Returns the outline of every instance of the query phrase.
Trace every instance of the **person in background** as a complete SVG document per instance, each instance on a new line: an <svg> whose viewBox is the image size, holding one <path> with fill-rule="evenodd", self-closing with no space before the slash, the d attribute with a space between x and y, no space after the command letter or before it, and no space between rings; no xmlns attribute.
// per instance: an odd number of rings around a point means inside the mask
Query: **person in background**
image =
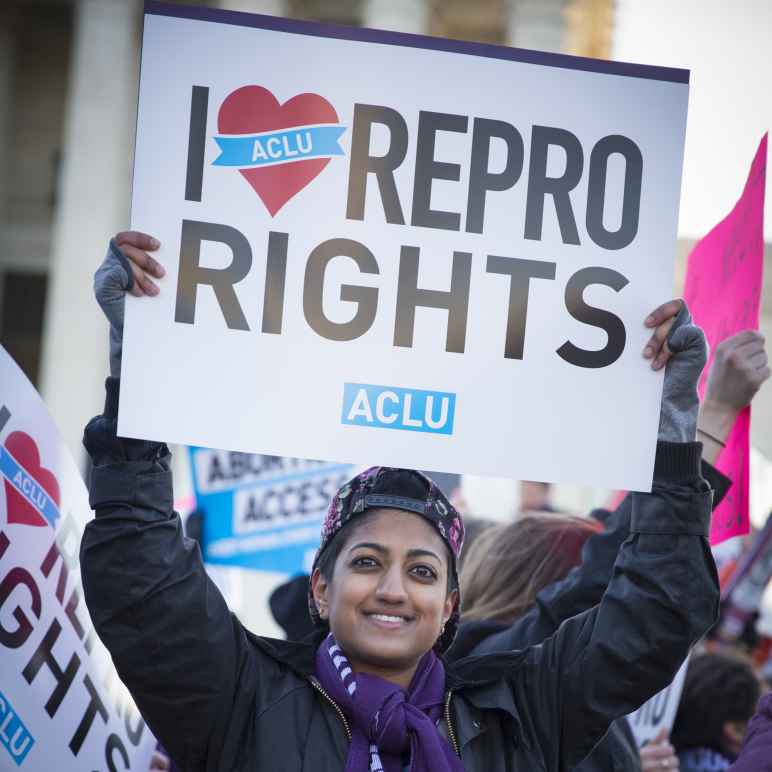
<svg viewBox="0 0 772 772"><path fill-rule="evenodd" d="M733 761L738 757L747 726L753 714L761 692L761 684L749 662L736 657L718 653L706 653L692 656L688 667L683 690L671 736L671 740L679 758L682 772L718 772L729 769Z"/></svg>
<svg viewBox="0 0 772 772"><path fill-rule="evenodd" d="M739 756L733 765L729 768L729 772L772 772L772 692L763 696L758 705L756 712L750 721Z"/></svg>
<svg viewBox="0 0 772 772"><path fill-rule="evenodd" d="M602 531L603 525L593 518L547 513L532 513L508 524L491 527L479 537L468 553L461 574L462 624L451 654L458 656L473 649L475 642L516 623L533 607L537 596L544 588L564 578L572 569L581 565L583 547L590 538ZM591 754L589 763L598 770L633 769L645 772L664 769L678 770L678 760L665 732L639 752L626 722L617 722L608 739Z"/></svg>
<svg viewBox="0 0 772 772"><path fill-rule="evenodd" d="M559 514L534 513L526 515L511 523L492 526L482 533L467 552L461 578L463 604L461 612L463 622L489 620L496 623L511 624L532 606L536 596L543 588L564 577L574 567L580 565L582 548L590 536L602 530L601 524L593 519Z"/></svg>
<svg viewBox="0 0 772 772"><path fill-rule="evenodd" d="M465 509L459 510L464 517L465 527L465 542L464 549L459 557L459 571L463 570L463 567L474 543L491 528L497 525L495 521L487 518L476 516L468 515Z"/></svg>
<svg viewBox="0 0 772 772"><path fill-rule="evenodd" d="M724 340L716 348L715 355L709 371L704 401L701 406L697 432L699 438L703 443L703 459L711 463L718 459L738 415L749 404L762 385L770 376L770 368L763 334L754 330L744 330Z"/></svg>
<svg viewBox="0 0 772 772"><path fill-rule="evenodd" d="M293 577L275 588L269 598L269 607L275 621L282 629L287 640L302 641L316 630L308 611L308 591L310 578L309 574L304 573Z"/></svg>
<svg viewBox="0 0 772 772"><path fill-rule="evenodd" d="M554 507L552 503L552 486L550 483L534 481L522 481L520 485L520 503L519 508L521 512L559 512L560 510Z"/></svg>

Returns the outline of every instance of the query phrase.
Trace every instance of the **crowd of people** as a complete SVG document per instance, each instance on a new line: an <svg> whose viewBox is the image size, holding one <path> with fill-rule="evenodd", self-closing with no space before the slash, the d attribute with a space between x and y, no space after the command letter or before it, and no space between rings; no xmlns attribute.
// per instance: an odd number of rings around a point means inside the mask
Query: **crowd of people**
<svg viewBox="0 0 772 772"><path fill-rule="evenodd" d="M714 467L731 424L770 375L763 337L750 330L728 339L717 349L701 405L696 390L708 355L705 339L682 301L666 301L641 322L652 330L640 365L665 370L652 492L626 494L615 507L575 517L546 505L495 524L459 510L428 476L409 469L372 467L346 483L332 499L311 576L296 578L275 593L270 606L289 636L281 641L251 634L228 609L173 509L169 450L163 443L119 438L116 431L124 294L154 296L164 271L151 254L159 243L145 234L125 231L113 239L95 280L96 296L110 323L111 369L104 412L89 423L84 438L93 463L90 490L95 517L84 533L80 556L85 596L95 627L152 731L163 745L154 762L154 769L383 772L486 770L682 770L686 772L772 770L772 703L761 670L745 651L709 636L720 615L720 583L707 537L712 512L733 484ZM690 662L673 728L640 748L626 717L668 685L687 657Z"/></svg>

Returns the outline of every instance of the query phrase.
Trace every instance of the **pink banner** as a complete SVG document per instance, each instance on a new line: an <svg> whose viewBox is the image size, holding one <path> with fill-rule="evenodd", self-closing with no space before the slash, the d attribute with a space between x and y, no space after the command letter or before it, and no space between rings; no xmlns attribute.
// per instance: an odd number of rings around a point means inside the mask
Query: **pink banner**
<svg viewBox="0 0 772 772"><path fill-rule="evenodd" d="M694 319L704 330L710 345L711 355L702 377L699 388L700 398L704 397L707 376L716 348L721 341L743 330L758 328L760 299L763 273L763 219L767 148L767 134L758 147L743 193L730 214L697 243L689 256L684 295ZM733 481L729 492L713 516L710 540L715 545L731 537L749 533L749 449L750 407L746 407L738 417L717 462L717 467Z"/></svg>

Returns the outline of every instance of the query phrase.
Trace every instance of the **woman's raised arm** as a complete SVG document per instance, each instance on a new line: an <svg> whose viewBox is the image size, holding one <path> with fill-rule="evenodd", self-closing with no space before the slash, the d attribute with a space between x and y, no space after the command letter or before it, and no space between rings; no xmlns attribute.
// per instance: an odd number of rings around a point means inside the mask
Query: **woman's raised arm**
<svg viewBox="0 0 772 772"><path fill-rule="evenodd" d="M247 635L204 570L197 543L184 537L179 516L173 510L170 453L162 443L119 438L116 433L124 298L127 291L151 295L158 293L149 276L162 277L163 269L146 251L159 245L147 235L132 232L116 235L95 277L95 294L111 324L111 369L104 412L86 426L84 442L93 463L90 485L90 502L96 517L85 528L81 546L81 569L85 597L94 625L150 728L183 769L217 769L219 760L230 757L225 738L239 736L237 723L253 713L246 701L255 701L259 657L249 643ZM147 378L162 376L148 371Z"/></svg>
<svg viewBox="0 0 772 772"><path fill-rule="evenodd" d="M544 743L556 751L556 768L569 769L583 759L607 729L612 720L630 712L669 683L691 647L717 619L719 594L717 576L707 540L711 508L711 490L700 474L700 445L695 440L698 404L696 388L706 357L706 344L700 330L691 325L685 306L680 306L676 318L650 358L658 367L667 340L668 359L652 492L632 494L630 534L620 548L608 586L597 607L563 622L554 636L528 652L526 675L522 683L530 702L548 711L533 721L545 730Z"/></svg>

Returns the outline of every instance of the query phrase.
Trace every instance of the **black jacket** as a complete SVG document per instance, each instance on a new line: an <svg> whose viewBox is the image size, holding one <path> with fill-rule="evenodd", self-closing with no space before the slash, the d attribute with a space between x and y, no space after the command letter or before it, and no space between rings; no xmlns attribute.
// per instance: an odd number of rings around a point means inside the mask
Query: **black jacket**
<svg viewBox="0 0 772 772"><path fill-rule="evenodd" d="M94 462L89 495L97 517L86 526L81 547L81 569L86 600L97 631L152 731L184 770L270 770L274 772L341 772L347 753L347 724L340 710L323 695L313 680L313 645L270 640L250 634L231 613L204 569L197 544L184 538L179 517L173 512L170 458L166 445L116 438L117 381L110 379L105 414L90 421L84 440ZM666 686L692 645L717 618L719 584L706 538L712 492L699 474L700 445L662 446L657 463L674 483L649 494L634 494L630 536L620 548L612 578L599 605L566 621L543 644L524 650L463 659L447 666L446 731L470 772L564 772L580 761L606 732L610 723Z"/></svg>
<svg viewBox="0 0 772 772"><path fill-rule="evenodd" d="M630 534L634 497L629 493L612 512L600 508L590 514L604 523L604 530L591 536L583 546L581 565L572 570L566 577L546 587L537 595L533 607L511 625L490 621L462 622L457 637L447 655L449 659L458 659L471 655L523 649L537 644L554 633L562 621L583 612L599 603L611 578L619 548ZM640 755L627 718L619 718L611 727L608 733L587 758L575 767L576 772L641 772ZM708 463L702 461L702 473L713 489L713 508L717 507L730 487L732 481ZM666 479L655 478L655 488L669 484ZM665 470L658 466L660 476Z"/></svg>

